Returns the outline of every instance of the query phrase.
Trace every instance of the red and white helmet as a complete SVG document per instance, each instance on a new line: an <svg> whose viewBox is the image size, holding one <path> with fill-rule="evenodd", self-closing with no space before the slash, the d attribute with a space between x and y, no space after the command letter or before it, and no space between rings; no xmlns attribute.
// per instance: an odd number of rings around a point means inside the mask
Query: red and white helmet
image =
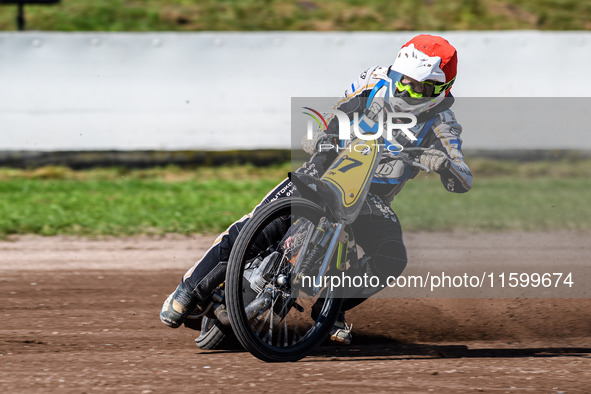
<svg viewBox="0 0 591 394"><path fill-rule="evenodd" d="M400 49L391 68L395 75L398 74L398 79L393 81L396 87L394 96L403 98L406 105L402 104L397 105L398 109L403 111L417 114L435 106L441 102L449 93L457 73L457 51L448 41L441 37L423 34L413 38ZM413 84L409 83L409 78L416 85L420 85L420 89L413 89ZM404 80L403 76L409 77Z"/></svg>

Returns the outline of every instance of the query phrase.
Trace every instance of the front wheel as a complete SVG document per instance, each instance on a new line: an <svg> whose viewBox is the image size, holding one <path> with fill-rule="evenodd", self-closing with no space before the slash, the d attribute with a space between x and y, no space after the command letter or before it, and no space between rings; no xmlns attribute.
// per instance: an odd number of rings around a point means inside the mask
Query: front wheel
<svg viewBox="0 0 591 394"><path fill-rule="evenodd" d="M301 198L283 198L264 206L242 229L231 252L226 275L226 304L232 329L242 345L255 356L264 361L272 362L287 361L296 361L304 357L326 338L340 310L342 300L331 289L325 288L315 293L303 291L294 284L297 273L299 255L310 231L314 230L326 213L316 204Z"/></svg>

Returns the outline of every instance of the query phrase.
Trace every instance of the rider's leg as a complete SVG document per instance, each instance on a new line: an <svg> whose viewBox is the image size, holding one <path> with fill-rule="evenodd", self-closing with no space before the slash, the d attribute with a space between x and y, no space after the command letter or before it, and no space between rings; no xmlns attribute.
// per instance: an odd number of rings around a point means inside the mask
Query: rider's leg
<svg viewBox="0 0 591 394"><path fill-rule="evenodd" d="M168 326L175 328L180 326L188 315L197 307L204 307L208 301L212 291L224 281L227 261L230 255L231 249L240 231L252 215L263 206L276 199L292 195L294 191L293 185L286 178L268 194L253 210L250 214L246 215L228 227L226 231L219 235L204 256L187 271L178 287L164 302L160 315L161 321Z"/></svg>
<svg viewBox="0 0 591 394"><path fill-rule="evenodd" d="M212 291L225 280L226 265L233 245L241 229L257 210L266 204L279 198L297 195L297 191L289 180L285 179L269 193L253 211L234 223L216 239L211 247L199 261L194 264L192 268L187 271L178 287L164 302L160 315L162 322L173 328L180 326L187 316L197 307L206 306ZM334 157L334 151L322 154L316 154L297 171L318 177L331 162Z"/></svg>
<svg viewBox="0 0 591 394"><path fill-rule="evenodd" d="M350 273L354 275L380 276L380 283L385 283L387 276L399 276L403 271L407 263L406 249L403 242L401 226L396 215L384 199L370 193L360 214L353 225L356 243L363 248L365 255L361 260L361 265L358 271ZM381 287L369 288L346 289L346 298L342 307L342 311L347 311L360 304L368 298L382 289ZM346 324L343 312L331 333L331 339L338 342L351 343L351 328Z"/></svg>
<svg viewBox="0 0 591 394"><path fill-rule="evenodd" d="M365 254L360 261L359 273L380 277L380 283L384 283L389 276L395 277L400 275L406 267L407 259L406 249L404 245L401 225L395 213L384 198L370 193L358 217L352 226L356 242L363 250ZM381 290L381 286L374 288L367 288L351 289L350 298L360 298L357 300L345 300L344 310L350 309Z"/></svg>

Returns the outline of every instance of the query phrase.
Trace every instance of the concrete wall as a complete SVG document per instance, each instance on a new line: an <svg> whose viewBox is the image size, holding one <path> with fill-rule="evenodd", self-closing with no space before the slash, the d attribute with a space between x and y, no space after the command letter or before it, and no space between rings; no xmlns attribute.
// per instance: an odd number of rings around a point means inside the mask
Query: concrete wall
<svg viewBox="0 0 591 394"><path fill-rule="evenodd" d="M415 33L302 33L280 32L253 33L69 33L25 32L21 33L0 33L0 150L99 150L103 149L210 150L278 148L290 148L290 97L337 96L368 66L391 64L396 50ZM459 97L586 97L591 90L591 81L587 75L591 62L591 32L447 32L442 34L459 50L459 76L452 92ZM458 117L465 127L465 147L474 149L505 148L507 144L516 149L530 148L531 137L516 136L515 129L499 130L495 123L496 136L482 126L482 119L467 106L463 120L462 108L458 108ZM560 149L591 149L591 138L580 132L583 122L575 119L576 131L571 135L561 127ZM556 149L556 128L548 128L534 148L539 149ZM575 100L578 113L587 114L589 100ZM548 108L534 108L532 113L546 116Z"/></svg>

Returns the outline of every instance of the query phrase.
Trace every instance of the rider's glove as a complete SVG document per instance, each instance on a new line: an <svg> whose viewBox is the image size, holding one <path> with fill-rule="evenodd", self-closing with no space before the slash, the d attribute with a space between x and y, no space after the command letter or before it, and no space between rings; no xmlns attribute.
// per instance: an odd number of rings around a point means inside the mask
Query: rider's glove
<svg viewBox="0 0 591 394"><path fill-rule="evenodd" d="M426 167L431 171L439 173L449 168L450 164L449 158L445 153L441 151L436 149L430 148L423 152L419 159L420 163Z"/></svg>
<svg viewBox="0 0 591 394"><path fill-rule="evenodd" d="M314 132L312 139L308 139L304 138L302 141L302 147L305 152L312 155L318 152L326 151L336 149L336 145L338 140L338 135L334 135L326 131L320 130Z"/></svg>

